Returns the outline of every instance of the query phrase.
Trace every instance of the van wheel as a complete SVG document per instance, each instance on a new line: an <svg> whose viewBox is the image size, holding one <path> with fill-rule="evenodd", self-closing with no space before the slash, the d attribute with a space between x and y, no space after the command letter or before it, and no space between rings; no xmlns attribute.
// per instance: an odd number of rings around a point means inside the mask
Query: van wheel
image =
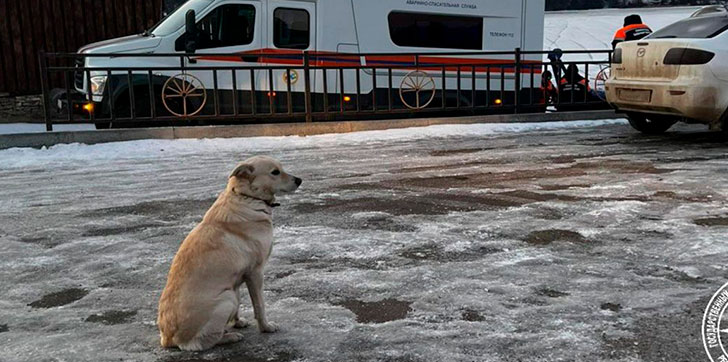
<svg viewBox="0 0 728 362"><path fill-rule="evenodd" d="M649 117L643 114L637 113L628 113L627 118L631 126L638 131L645 134L659 134L663 133L673 126L677 122L677 118L666 116L650 115Z"/></svg>

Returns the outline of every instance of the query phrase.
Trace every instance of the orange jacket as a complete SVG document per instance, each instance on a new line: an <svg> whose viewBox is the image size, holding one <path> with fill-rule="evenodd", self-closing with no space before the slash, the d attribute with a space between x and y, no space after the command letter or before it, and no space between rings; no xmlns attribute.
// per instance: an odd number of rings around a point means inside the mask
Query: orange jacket
<svg viewBox="0 0 728 362"><path fill-rule="evenodd" d="M591 88L588 83L587 80L582 77L582 79L575 83L586 87L587 91L591 91ZM561 87L566 86L570 84L571 80L566 77L568 76L563 76L559 83ZM567 90L573 90L573 86L572 88L564 89Z"/></svg>
<svg viewBox="0 0 728 362"><path fill-rule="evenodd" d="M651 34L652 30L648 26L644 24L632 24L624 27L618 30L614 36L613 43L612 41L613 49L619 43L625 41L639 40Z"/></svg>

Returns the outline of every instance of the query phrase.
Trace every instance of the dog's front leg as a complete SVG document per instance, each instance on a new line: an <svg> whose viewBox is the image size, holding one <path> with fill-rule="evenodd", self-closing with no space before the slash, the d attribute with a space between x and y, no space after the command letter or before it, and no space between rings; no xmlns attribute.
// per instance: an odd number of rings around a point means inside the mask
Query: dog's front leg
<svg viewBox="0 0 728 362"><path fill-rule="evenodd" d="M254 311L254 315L258 325L259 331L263 333L274 333L278 328L273 324L268 322L265 315L265 310L263 296L263 271L261 267L260 269L253 271L246 281L247 286L251 299Z"/></svg>

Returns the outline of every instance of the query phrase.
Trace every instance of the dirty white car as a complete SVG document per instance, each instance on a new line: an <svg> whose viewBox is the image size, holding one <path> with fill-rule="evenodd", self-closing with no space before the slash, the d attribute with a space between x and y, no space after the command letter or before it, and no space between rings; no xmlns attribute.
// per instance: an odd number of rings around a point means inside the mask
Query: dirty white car
<svg viewBox="0 0 728 362"><path fill-rule="evenodd" d="M707 124L713 129L728 129L728 9L722 6L712 6L700 10L689 18L670 25L641 40L619 44L614 53L611 78L606 82L607 101L615 108L627 114L630 124L640 132L652 134L664 132L678 121Z"/></svg>

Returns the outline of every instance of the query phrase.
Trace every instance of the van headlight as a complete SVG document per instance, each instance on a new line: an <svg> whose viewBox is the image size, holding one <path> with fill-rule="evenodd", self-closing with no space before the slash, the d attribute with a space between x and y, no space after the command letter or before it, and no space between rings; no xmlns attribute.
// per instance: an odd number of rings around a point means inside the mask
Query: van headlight
<svg viewBox="0 0 728 362"><path fill-rule="evenodd" d="M105 88L105 87L107 80L107 76L95 76L90 78L91 88L92 95L99 96L103 95Z"/></svg>

